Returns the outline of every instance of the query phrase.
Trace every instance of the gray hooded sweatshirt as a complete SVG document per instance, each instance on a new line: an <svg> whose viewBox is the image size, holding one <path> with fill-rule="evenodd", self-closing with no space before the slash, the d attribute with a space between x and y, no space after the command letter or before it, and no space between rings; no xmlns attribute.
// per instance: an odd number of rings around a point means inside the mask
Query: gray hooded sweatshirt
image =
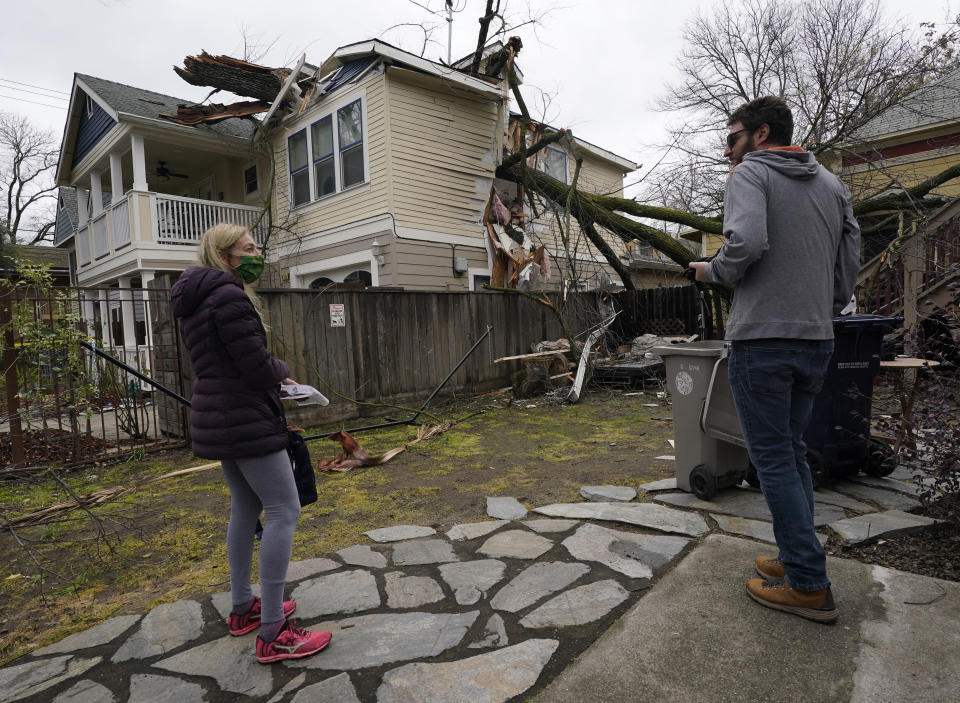
<svg viewBox="0 0 960 703"><path fill-rule="evenodd" d="M851 299L859 268L859 227L853 215L849 190L807 151L760 150L748 153L728 178L725 195L723 230L727 241L705 270L707 281L736 286L726 329L727 340L778 338L818 340L833 339L832 319Z"/></svg>

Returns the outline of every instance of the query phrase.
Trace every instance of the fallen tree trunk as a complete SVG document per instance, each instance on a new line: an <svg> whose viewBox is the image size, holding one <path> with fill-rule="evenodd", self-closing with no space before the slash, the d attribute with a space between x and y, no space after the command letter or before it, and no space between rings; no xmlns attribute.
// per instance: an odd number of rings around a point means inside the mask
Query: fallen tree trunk
<svg viewBox="0 0 960 703"><path fill-rule="evenodd" d="M281 88L285 79L290 75L290 69L265 67L223 55L213 56L204 51L198 56L187 56L184 60L184 68L174 66L174 71L184 80L192 85L212 87L228 91L237 95L255 98L270 103L275 99Z"/></svg>

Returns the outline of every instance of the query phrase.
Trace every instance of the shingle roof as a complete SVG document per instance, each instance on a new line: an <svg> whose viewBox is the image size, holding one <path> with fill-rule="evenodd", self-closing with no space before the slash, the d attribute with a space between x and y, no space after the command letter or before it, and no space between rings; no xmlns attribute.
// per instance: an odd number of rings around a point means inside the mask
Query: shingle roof
<svg viewBox="0 0 960 703"><path fill-rule="evenodd" d="M78 210L77 197L75 188L67 187L58 188L58 195L62 202L72 225L75 227L78 222Z"/></svg>
<svg viewBox="0 0 960 703"><path fill-rule="evenodd" d="M172 121L159 117L160 113L176 113L178 104L193 104L197 102L170 96L88 75L77 74L77 78L81 80L116 111L142 117L156 119L175 125ZM250 120L231 118L215 124L198 125L194 128L213 131L224 135L249 139L256 129L256 124Z"/></svg>
<svg viewBox="0 0 960 703"><path fill-rule="evenodd" d="M865 140L953 120L960 120L960 68L935 82L922 87L866 124L853 134L856 139Z"/></svg>

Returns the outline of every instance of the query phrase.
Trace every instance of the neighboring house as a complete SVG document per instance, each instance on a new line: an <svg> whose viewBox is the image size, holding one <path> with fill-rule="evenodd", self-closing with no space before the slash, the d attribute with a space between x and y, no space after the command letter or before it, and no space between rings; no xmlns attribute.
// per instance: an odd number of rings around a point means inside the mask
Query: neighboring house
<svg viewBox="0 0 960 703"><path fill-rule="evenodd" d="M471 76L374 40L341 47L319 67L302 64L295 79L312 82L315 89L288 114L270 121L269 139L257 150L252 146L261 120L232 118L190 127L166 118L188 101L86 75L76 74L56 177L60 192L55 244L68 251L77 284L101 289L86 306L85 316L100 326L104 339L129 348L144 343L150 331L143 305L122 305L118 299L142 300L142 288L159 272L180 272L195 260L197 240L207 227L222 220L254 227L261 242L271 225L265 286L322 287L341 282L424 290L476 290L491 274L491 250L483 220L509 120L505 85L499 79ZM622 194L623 179L637 164L581 140L576 142L583 159L579 186L617 195ZM562 148L550 147L539 166L567 182L573 175L573 159ZM530 228L546 247L556 249L554 230L543 224ZM606 267L592 251L581 248L580 256L600 270ZM626 253L623 242L614 241L615 250Z"/></svg>
<svg viewBox="0 0 960 703"><path fill-rule="evenodd" d="M920 88L864 125L827 157L829 166L850 186L856 200L862 200L890 188L891 178L900 187L908 188L960 162L960 68L938 80ZM955 179L935 189L932 194L949 198L960 196L960 179Z"/></svg>
<svg viewBox="0 0 960 703"><path fill-rule="evenodd" d="M70 275L69 260L67 252L50 246L30 245L19 244L9 249L10 256L28 264L39 265L45 265L53 281L53 286L70 286ZM0 259L0 279L13 279L18 275L16 268L11 266L13 262Z"/></svg>

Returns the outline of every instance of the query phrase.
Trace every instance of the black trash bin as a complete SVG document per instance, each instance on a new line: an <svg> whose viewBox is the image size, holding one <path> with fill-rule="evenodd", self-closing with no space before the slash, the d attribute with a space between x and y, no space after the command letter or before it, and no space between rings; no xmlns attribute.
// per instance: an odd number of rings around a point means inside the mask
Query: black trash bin
<svg viewBox="0 0 960 703"><path fill-rule="evenodd" d="M862 314L834 318L835 347L822 391L816 397L810 423L804 436L808 449L808 462L818 483L862 471L871 476L886 476L896 468L895 456L888 445L869 436L874 378L879 374L883 336L902 323L902 318Z"/></svg>

